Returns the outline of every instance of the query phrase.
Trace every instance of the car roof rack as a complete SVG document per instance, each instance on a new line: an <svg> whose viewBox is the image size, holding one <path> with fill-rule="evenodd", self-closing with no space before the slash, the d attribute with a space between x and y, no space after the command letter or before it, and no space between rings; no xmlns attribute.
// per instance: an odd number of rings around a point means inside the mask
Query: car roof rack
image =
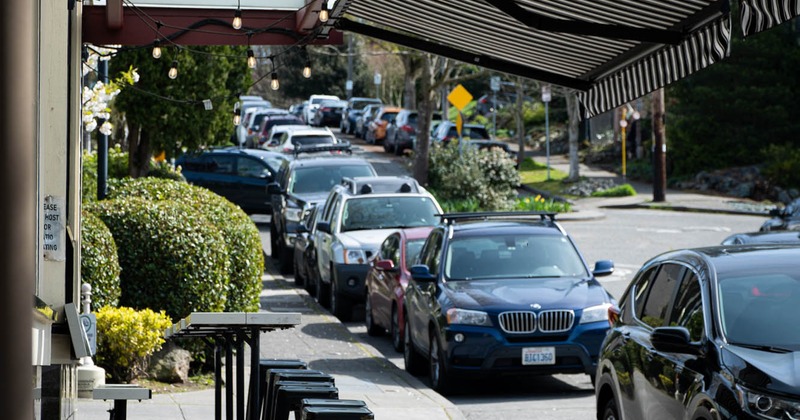
<svg viewBox="0 0 800 420"><path fill-rule="evenodd" d="M483 220L496 220L500 219L513 220L513 219L522 220L538 219L542 221L546 221L555 222L556 213L550 212L542 212L534 211L532 212L469 212L436 214L441 218L442 222L448 225L452 225L458 221Z"/></svg>
<svg viewBox="0 0 800 420"><path fill-rule="evenodd" d="M375 193L420 193L421 189L416 179L409 176L376 176L372 177L343 177L341 183L352 194L357 195Z"/></svg>
<svg viewBox="0 0 800 420"><path fill-rule="evenodd" d="M303 154L315 153L324 152L337 152L335 151L343 152L348 154L352 154L352 150L350 142L345 142L341 143L320 145L304 145L296 146L293 151L294 157L298 157L298 155Z"/></svg>

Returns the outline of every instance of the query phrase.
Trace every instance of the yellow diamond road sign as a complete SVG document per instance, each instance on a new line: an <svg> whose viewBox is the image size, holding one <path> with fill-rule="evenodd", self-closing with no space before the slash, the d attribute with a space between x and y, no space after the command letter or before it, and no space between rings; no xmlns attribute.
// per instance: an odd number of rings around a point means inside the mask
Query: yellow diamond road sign
<svg viewBox="0 0 800 420"><path fill-rule="evenodd" d="M460 111L461 111L472 101L473 97L460 83L449 93L447 97L448 101Z"/></svg>

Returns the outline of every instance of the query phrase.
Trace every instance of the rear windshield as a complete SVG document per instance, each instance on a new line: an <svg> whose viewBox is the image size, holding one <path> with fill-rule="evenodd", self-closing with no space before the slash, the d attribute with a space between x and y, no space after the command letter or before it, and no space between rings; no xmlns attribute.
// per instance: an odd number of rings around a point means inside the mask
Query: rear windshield
<svg viewBox="0 0 800 420"><path fill-rule="evenodd" d="M299 135L297 136L293 136L291 140L293 145L297 146L301 145L322 144L331 144L335 143L334 137L327 135Z"/></svg>
<svg viewBox="0 0 800 420"><path fill-rule="evenodd" d="M406 269L410 270L412 265L416 264L417 258L426 239L418 239L416 240L410 240L406 242Z"/></svg>
<svg viewBox="0 0 800 420"><path fill-rule="evenodd" d="M343 177L357 177L374 176L375 172L370 165L359 165L352 164L343 166L328 166L297 168L291 179L288 190L293 193L310 193L327 192L335 185L340 184Z"/></svg>
<svg viewBox="0 0 800 420"><path fill-rule="evenodd" d="M342 218L342 231L366 230L428 226L434 225L439 220L435 215L439 213L434 203L429 197L411 196L371 197L370 196L348 199L343 209Z"/></svg>
<svg viewBox="0 0 800 420"><path fill-rule="evenodd" d="M381 117L381 120L390 122L395 120L397 113L395 112L385 112L387 113L383 113Z"/></svg>

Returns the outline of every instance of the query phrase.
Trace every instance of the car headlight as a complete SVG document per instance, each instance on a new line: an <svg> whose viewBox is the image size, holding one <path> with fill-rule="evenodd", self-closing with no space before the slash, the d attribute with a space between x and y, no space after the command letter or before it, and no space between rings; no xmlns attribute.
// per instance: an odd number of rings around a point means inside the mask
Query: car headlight
<svg viewBox="0 0 800 420"><path fill-rule="evenodd" d="M447 318L448 324L461 324L468 325L491 326L491 322L487 313L482 311L469 310L456 308L452 308L447 311Z"/></svg>
<svg viewBox="0 0 800 420"><path fill-rule="evenodd" d="M774 396L756 392L737 384L736 387L737 396L740 404L745 411L759 418L768 419L788 419L795 420L800 419L800 401L794 401L788 400Z"/></svg>
<svg viewBox="0 0 800 420"><path fill-rule="evenodd" d="M344 249L344 264L365 264L367 261L366 255L364 251L359 249Z"/></svg>
<svg viewBox="0 0 800 420"><path fill-rule="evenodd" d="M303 209L301 208L289 208L287 209L286 210L286 220L290 222L300 222L302 219L303 213Z"/></svg>
<svg viewBox="0 0 800 420"><path fill-rule="evenodd" d="M584 309L580 320L580 324L590 323L595 322L604 321L608 321L608 310L611 305L607 303L603 304L590 307Z"/></svg>

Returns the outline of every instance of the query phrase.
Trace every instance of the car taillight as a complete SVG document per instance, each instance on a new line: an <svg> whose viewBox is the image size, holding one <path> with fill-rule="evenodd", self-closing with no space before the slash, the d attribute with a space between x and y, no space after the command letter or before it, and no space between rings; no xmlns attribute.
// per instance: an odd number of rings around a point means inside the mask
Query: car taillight
<svg viewBox="0 0 800 420"><path fill-rule="evenodd" d="M327 112L331 111L331 108L327 107L323 107L325 108L320 108L320 111L323 112Z"/></svg>
<svg viewBox="0 0 800 420"><path fill-rule="evenodd" d="M289 153L293 152L293 149L288 147L284 147L282 151L285 153Z"/></svg>
<svg viewBox="0 0 800 420"><path fill-rule="evenodd" d="M609 306L608 311L608 320L610 327L614 327L615 323L619 320L620 316L620 312L618 307L611 305L613 306Z"/></svg>
<svg viewBox="0 0 800 420"><path fill-rule="evenodd" d="M413 127L409 125L404 125L400 127L401 130L409 133L413 133L415 131Z"/></svg>

